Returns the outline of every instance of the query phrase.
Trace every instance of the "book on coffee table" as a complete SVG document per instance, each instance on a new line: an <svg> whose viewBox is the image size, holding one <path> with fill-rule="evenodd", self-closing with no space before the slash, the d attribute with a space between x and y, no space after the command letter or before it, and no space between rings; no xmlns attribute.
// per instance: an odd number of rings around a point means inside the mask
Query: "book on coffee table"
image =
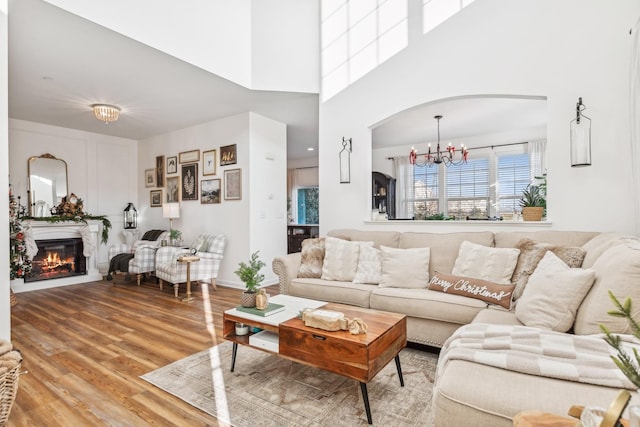
<svg viewBox="0 0 640 427"><path fill-rule="evenodd" d="M272 315L281 312L285 310L285 306L280 304L270 303L266 309L262 310L252 307L237 306L236 309L240 311L255 315L264 317Z"/></svg>

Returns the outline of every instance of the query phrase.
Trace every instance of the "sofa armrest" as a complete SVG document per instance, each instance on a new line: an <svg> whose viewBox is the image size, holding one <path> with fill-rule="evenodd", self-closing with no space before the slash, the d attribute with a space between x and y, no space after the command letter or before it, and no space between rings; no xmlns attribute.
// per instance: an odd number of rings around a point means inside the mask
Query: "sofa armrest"
<svg viewBox="0 0 640 427"><path fill-rule="evenodd" d="M289 294L289 285L292 280L297 277L301 262L301 253L299 252L274 258L272 265L272 271L279 276L279 291L283 294Z"/></svg>

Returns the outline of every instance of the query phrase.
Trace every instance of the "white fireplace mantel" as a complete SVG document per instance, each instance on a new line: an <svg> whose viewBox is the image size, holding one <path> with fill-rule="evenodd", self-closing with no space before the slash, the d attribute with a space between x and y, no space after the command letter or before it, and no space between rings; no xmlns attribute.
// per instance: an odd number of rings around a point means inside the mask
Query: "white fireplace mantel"
<svg viewBox="0 0 640 427"><path fill-rule="evenodd" d="M83 239L84 245L91 244L91 256L86 256L86 262L87 274L61 278L30 282L25 282L21 279L11 280L11 288L14 293L18 293L95 281L102 280L102 276L99 272L97 266L97 261L100 226L100 222L90 220L85 223L81 222L79 223L71 221L52 223L41 221L34 221L26 220L22 224L25 228L29 227L32 231L34 240L43 240L73 238L82 238L81 230L85 227L89 228L89 239Z"/></svg>

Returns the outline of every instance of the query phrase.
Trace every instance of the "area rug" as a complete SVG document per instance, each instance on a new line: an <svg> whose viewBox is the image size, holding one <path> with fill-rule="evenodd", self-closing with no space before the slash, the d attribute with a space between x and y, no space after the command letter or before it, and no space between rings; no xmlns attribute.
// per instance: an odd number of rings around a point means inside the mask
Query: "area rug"
<svg viewBox="0 0 640 427"><path fill-rule="evenodd" d="M146 381L226 423L237 427L250 426L349 426L368 425L359 383L354 380L289 361L267 353L244 346L239 346L234 373L230 372L232 343L227 342L193 355L141 376ZM437 355L420 350L406 348L400 354L405 386L400 386L395 363L391 362L367 385L374 424L388 426L420 426L431 425L431 405L433 384Z"/></svg>

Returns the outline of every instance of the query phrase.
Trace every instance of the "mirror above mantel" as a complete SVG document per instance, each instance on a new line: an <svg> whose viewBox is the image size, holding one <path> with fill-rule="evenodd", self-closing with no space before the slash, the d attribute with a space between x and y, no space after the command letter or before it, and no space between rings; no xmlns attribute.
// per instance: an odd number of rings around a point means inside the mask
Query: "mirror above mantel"
<svg viewBox="0 0 640 427"><path fill-rule="evenodd" d="M29 216L40 217L50 216L51 209L59 205L63 198L67 197L68 188L67 165L65 161L50 154L43 154L43 155L30 157L28 161L28 182Z"/></svg>

